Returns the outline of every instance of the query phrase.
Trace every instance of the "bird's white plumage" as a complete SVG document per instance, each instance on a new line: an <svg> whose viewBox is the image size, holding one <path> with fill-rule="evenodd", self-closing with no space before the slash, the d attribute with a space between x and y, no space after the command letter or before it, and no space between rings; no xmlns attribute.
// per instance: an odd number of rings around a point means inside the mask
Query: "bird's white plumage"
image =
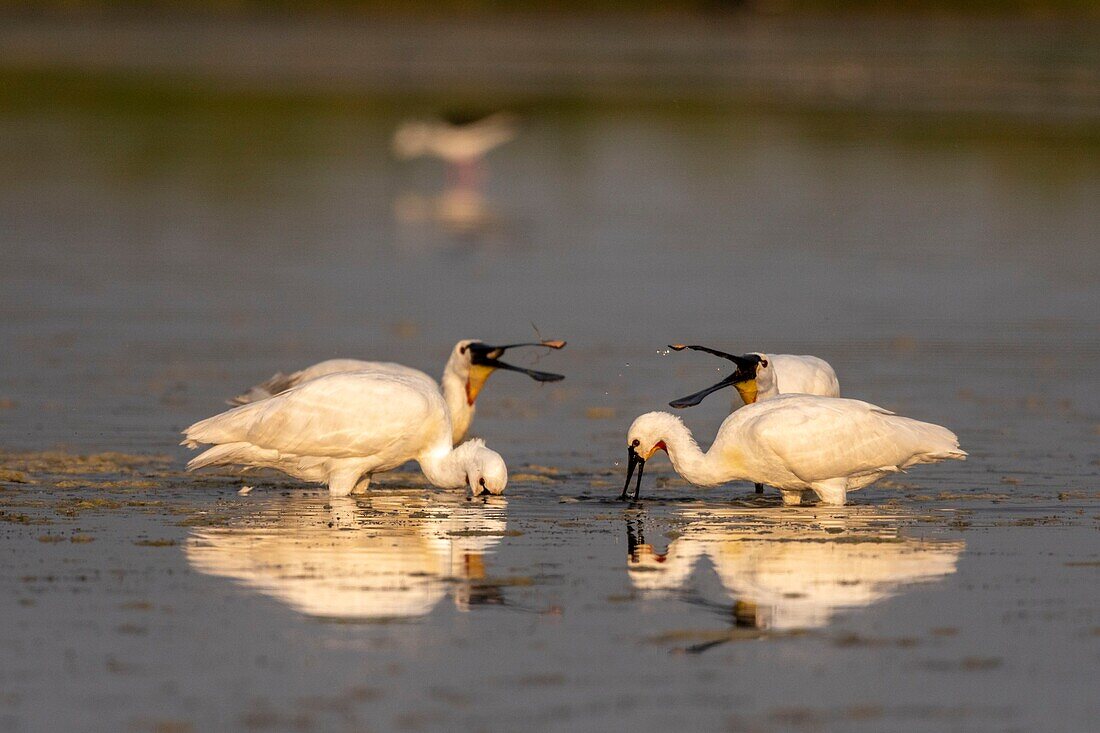
<svg viewBox="0 0 1100 733"><path fill-rule="evenodd" d="M477 160L493 149L513 139L517 133L516 117L506 113L497 113L466 124L453 124L444 120L424 121L413 120L402 123L395 131L392 144L395 155L401 158L411 158L423 155L432 155L452 164L470 163Z"/></svg>
<svg viewBox="0 0 1100 733"><path fill-rule="evenodd" d="M394 376L420 383L424 389L433 389L439 392L446 404L450 419L452 444L456 445L462 441L468 431L476 412L476 401L480 388L491 371L473 364L473 352L468 346L481 343L478 339L462 339L455 344L446 362L440 382L436 382L425 372L398 363L342 358L326 360L290 374L277 373L266 381L229 400L229 404L242 405L262 400L318 378L334 374L358 372L384 376ZM561 348L565 342L546 342L553 348ZM471 389L471 378L478 383L478 387Z"/></svg>
<svg viewBox="0 0 1100 733"><path fill-rule="evenodd" d="M391 449L407 455L409 447L426 445L442 429L447 429L446 408L437 390L428 388L421 380L396 375L350 372L320 377L272 398L237 408L195 424L187 432L188 439L206 443L248 442L256 446L286 453L340 458L379 453Z"/></svg>
<svg viewBox="0 0 1100 733"><path fill-rule="evenodd" d="M781 489L785 503L799 504L803 492L812 491L825 503L844 504L847 492L863 488L886 475L916 464L966 458L955 435L944 427L896 415L874 405L857 400L792 393L756 402L732 413L721 426L709 451L704 454L680 419L668 413L649 413L636 419L628 434L628 444L638 439L637 453L647 458L663 443L676 470L687 480L699 485L715 485L736 480L748 480Z"/></svg>
<svg viewBox="0 0 1100 733"><path fill-rule="evenodd" d="M370 371L383 374L391 374L424 380L435 386L434 380L424 372L398 363L341 358L323 361L289 374L277 373L267 380L252 387L248 391L228 400L229 404L242 405L268 398L305 382L330 374L357 371Z"/></svg>
<svg viewBox="0 0 1100 733"><path fill-rule="evenodd" d="M757 400L767 399L783 394L797 393L835 397L841 396L839 382L832 366L822 359L811 355L769 354L757 353L768 365L757 367ZM735 395L733 406L734 410L741 406L741 400Z"/></svg>
<svg viewBox="0 0 1100 733"><path fill-rule="evenodd" d="M434 382L415 376L358 371L331 374L313 379L268 399L240 406L192 425L185 432L185 444L194 447L206 443L214 446L190 461L189 468L227 464L278 469L303 480L328 484L332 494L346 495L371 474L392 469L410 460L417 460L430 482L443 488L459 488L469 479L476 494L478 490L475 478L487 477L492 485L486 487L491 493L502 493L507 474L501 457L476 440L452 449L450 416L445 402Z"/></svg>

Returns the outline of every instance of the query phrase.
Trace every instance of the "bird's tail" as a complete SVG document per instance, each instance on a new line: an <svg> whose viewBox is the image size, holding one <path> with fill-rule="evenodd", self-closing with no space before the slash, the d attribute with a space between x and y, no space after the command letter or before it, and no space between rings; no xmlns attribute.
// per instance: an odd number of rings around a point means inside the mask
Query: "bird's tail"
<svg viewBox="0 0 1100 733"><path fill-rule="evenodd" d="M234 444L247 439L248 430L259 412L263 411L268 407L263 401L240 406L199 421L186 428L183 432L184 438L180 444L192 448L197 448L203 444Z"/></svg>
<svg viewBox="0 0 1100 733"><path fill-rule="evenodd" d="M251 444L243 442L214 445L189 461L186 470L191 471L210 466L242 464L254 468L270 465L278 459L279 453L273 450L260 448Z"/></svg>
<svg viewBox="0 0 1100 733"><path fill-rule="evenodd" d="M945 460L965 460L969 454L960 448L957 435L945 427L929 423L925 423L905 418L899 418L906 420L918 441L919 449L913 457L903 468L918 464L939 462Z"/></svg>

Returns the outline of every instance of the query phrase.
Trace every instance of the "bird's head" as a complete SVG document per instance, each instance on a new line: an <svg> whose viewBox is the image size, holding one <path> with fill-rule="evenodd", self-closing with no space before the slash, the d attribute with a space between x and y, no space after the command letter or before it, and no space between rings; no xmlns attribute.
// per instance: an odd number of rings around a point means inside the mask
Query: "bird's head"
<svg viewBox="0 0 1100 733"><path fill-rule="evenodd" d="M774 388L776 379L773 362L765 354L755 353L746 355L746 359L755 357L759 360L756 366L756 376L755 380L758 392L766 394Z"/></svg>
<svg viewBox="0 0 1100 733"><path fill-rule="evenodd" d="M666 438L676 432L683 430L683 425L679 418L668 413L658 412L650 412L637 417L628 431L627 437L628 459L628 473L621 498L625 498L628 486L636 468L638 475L635 491L635 499L638 495L645 462L661 449L667 451Z"/></svg>
<svg viewBox="0 0 1100 733"><path fill-rule="evenodd" d="M647 460L660 450L667 450L666 440L669 435L683 428L683 423L679 418L666 412L651 412L642 415L635 419L628 430L627 439L628 450L643 461Z"/></svg>
<svg viewBox="0 0 1100 733"><path fill-rule="evenodd" d="M474 497L484 494L500 495L504 493L507 484L508 476L506 464L500 454L486 447L482 441L476 439L467 442L457 450L463 451L462 462L463 468L466 474L466 481Z"/></svg>
<svg viewBox="0 0 1100 733"><path fill-rule="evenodd" d="M555 349L562 349L567 343L559 340L546 340L539 342L508 344L499 346L486 344L478 340L464 340L457 343L448 362L448 369L465 381L466 395L468 404L473 405L485 382L492 373L499 369L522 373L539 382L554 382L564 379L563 375L514 366L500 360L507 350L520 347L539 346Z"/></svg>
<svg viewBox="0 0 1100 733"><path fill-rule="evenodd" d="M734 363L736 368L733 373L712 386L668 403L675 408L683 408L697 405L708 395L729 386L733 386L747 405L756 401L758 392L769 388L774 380L774 374L769 360L762 354L752 353L741 356L726 353L702 346L677 344L669 345L671 349L678 351L689 349L706 352L726 359Z"/></svg>

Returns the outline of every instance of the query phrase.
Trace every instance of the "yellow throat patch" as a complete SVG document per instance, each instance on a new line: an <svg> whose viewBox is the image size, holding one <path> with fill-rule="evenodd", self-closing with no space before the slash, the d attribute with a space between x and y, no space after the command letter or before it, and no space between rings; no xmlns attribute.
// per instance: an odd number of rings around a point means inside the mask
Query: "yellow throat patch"
<svg viewBox="0 0 1100 733"><path fill-rule="evenodd" d="M743 382L739 382L734 385L745 404L751 404L755 402L757 398L758 390L756 379L750 379Z"/></svg>
<svg viewBox="0 0 1100 733"><path fill-rule="evenodd" d="M494 368L481 365L471 365L466 385L466 393L468 405L472 406L475 402L479 393L484 386L485 382L495 369Z"/></svg>

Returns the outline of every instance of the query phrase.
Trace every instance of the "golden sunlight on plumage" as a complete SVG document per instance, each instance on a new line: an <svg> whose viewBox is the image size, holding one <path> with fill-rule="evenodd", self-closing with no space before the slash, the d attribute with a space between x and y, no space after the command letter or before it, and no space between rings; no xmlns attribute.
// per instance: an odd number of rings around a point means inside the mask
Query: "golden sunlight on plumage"
<svg viewBox="0 0 1100 733"><path fill-rule="evenodd" d="M692 577L709 566L714 570L726 597L719 600L708 598L703 601L740 624L769 629L812 629L826 626L841 612L865 608L909 591L918 585L936 582L956 572L957 561L965 546L964 541L911 536L912 517L875 509L843 509L795 514L754 509L710 509L705 511L687 510L676 515L678 536L661 553L647 542L641 516L629 521L627 570L633 587L647 595L701 600L692 590Z"/></svg>
<svg viewBox="0 0 1100 733"><path fill-rule="evenodd" d="M272 598L302 614L318 618L367 621L424 616L450 595L459 611L476 605L497 603L499 589L483 583L491 556L506 528L506 502L498 497L473 504L456 497L397 492L363 500L331 499L326 507L296 503L237 526L193 529L184 549L189 564L197 572L230 579L243 587Z"/></svg>
<svg viewBox="0 0 1100 733"><path fill-rule="evenodd" d="M565 347L566 342L561 340L544 340L537 342L500 345L491 345L475 339L463 339L455 344L445 365L441 381L437 382L424 372L398 363L342 358L326 360L289 374L277 373L267 380L228 400L229 404L242 405L266 399L318 378L337 373L364 372L383 375L392 375L417 381L426 387L439 390L448 408L452 427L452 443L456 445L466 436L475 414L475 402L487 379L496 370L516 371L538 382L554 382L563 379L562 375L514 366L500 360L505 352L514 348L537 346L558 350Z"/></svg>

